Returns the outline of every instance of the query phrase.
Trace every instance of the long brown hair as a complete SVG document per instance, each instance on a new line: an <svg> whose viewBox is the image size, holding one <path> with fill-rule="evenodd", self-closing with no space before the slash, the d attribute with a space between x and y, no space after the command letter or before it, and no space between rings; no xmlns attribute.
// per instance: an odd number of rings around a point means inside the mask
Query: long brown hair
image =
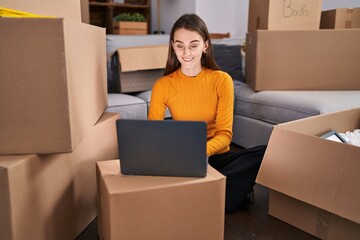
<svg viewBox="0 0 360 240"><path fill-rule="evenodd" d="M181 65L177 58L173 48L172 43L174 40L174 34L177 30L182 28L190 31L194 31L198 33L202 38L204 42L208 41L208 47L206 53L203 53L201 60L201 65L204 67L215 70L219 70L220 69L216 63L214 59L213 54L212 47L208 30L205 23L200 17L195 14L184 14L175 22L173 26L170 34L168 56L166 66L164 74L165 75L169 74L177 70Z"/></svg>

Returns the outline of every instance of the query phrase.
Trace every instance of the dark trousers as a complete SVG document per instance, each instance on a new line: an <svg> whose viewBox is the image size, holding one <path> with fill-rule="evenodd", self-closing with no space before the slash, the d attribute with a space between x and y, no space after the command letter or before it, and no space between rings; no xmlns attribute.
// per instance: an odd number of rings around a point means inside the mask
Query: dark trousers
<svg viewBox="0 0 360 240"><path fill-rule="evenodd" d="M255 180L264 155L266 149L266 145L259 146L247 149L233 150L225 153L214 155L209 157L209 164L221 173L226 176L226 192L225 205L226 211L230 212L234 212L246 198L248 193L251 191L255 184Z"/></svg>

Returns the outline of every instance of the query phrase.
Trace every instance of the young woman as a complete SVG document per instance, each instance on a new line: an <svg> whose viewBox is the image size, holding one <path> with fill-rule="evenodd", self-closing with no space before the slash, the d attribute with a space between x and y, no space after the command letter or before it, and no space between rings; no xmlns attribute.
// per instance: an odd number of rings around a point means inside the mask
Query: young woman
<svg viewBox="0 0 360 240"><path fill-rule="evenodd" d="M236 210L255 184L255 179L265 150L264 146L236 152L229 151L232 138L233 108L234 102L234 91L232 78L226 73L220 70L215 61L213 56L211 43L206 25L201 18L194 14L185 14L176 21L170 33L169 50L164 76L158 80L153 86L148 120L163 120L166 108L169 109L173 120L184 120L205 121L207 125L207 154L209 158L209 164L227 177L226 190L226 210L231 212Z"/></svg>

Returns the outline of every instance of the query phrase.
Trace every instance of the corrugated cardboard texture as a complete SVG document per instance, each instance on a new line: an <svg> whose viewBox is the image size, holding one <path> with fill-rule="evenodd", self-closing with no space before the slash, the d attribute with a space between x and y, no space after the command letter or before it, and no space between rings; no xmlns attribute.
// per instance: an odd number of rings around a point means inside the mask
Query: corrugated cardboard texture
<svg viewBox="0 0 360 240"><path fill-rule="evenodd" d="M248 32L256 31L257 29L278 30L314 30L319 29L322 3L322 0L249 0Z"/></svg>
<svg viewBox="0 0 360 240"><path fill-rule="evenodd" d="M0 106L2 113L0 117L0 154L54 153L63 152L71 152L79 143L100 117L107 105L106 66L105 39L105 30L100 28L79 22L60 19L17 19L1 18L0 23L0 45L4 46L0 58Z"/></svg>
<svg viewBox="0 0 360 240"><path fill-rule="evenodd" d="M321 17L320 28L323 29L343 29L356 28L360 28L360 8L341 8L337 9L329 10L322 12Z"/></svg>
<svg viewBox="0 0 360 240"><path fill-rule="evenodd" d="M269 90L360 90L360 71L358 61L360 58L360 45L358 44L360 37L360 29L351 29L349 30L313 30L283 31L259 30L248 34L246 42L246 59L245 57L246 79L247 83L256 91Z"/></svg>
<svg viewBox="0 0 360 240"><path fill-rule="evenodd" d="M78 146L74 152L66 154L26 155L0 156L0 204L0 239L27 239L31 240L52 239L75 239L91 222L97 216L96 201L96 174L95 161L114 159L118 156L115 122L120 116L116 113L110 113L106 112Z"/></svg>
<svg viewBox="0 0 360 240"><path fill-rule="evenodd" d="M100 234L105 239L180 239L223 239L224 235L224 217L225 177L209 167L208 174L205 178L154 177L148 176L137 176L121 175L120 172L119 160L116 160L97 163L101 203Z"/></svg>
<svg viewBox="0 0 360 240"><path fill-rule="evenodd" d="M64 18L79 21L81 21L81 7L80 0L50 0L52 1L44 0L33 0L29 1L19 0L1 0L1 6L3 7L10 8L27 12L34 13L42 15L50 16L54 16L60 18Z"/></svg>
<svg viewBox="0 0 360 240"><path fill-rule="evenodd" d="M319 208L356 223L360 223L360 177L359 173L360 169L360 148L356 146L330 141L318 137L330 130L336 130L340 133L346 127L350 130L360 127L360 109L344 111L331 114L327 114L278 125L274 128L270 138L268 147L258 174L257 182L274 190L282 193L301 201ZM305 130L306 126L309 126L309 130Z"/></svg>
<svg viewBox="0 0 360 240"><path fill-rule="evenodd" d="M313 206L272 190L270 191L269 208L269 214L275 217L307 232L321 239L334 240L339 240L360 239L360 225Z"/></svg>

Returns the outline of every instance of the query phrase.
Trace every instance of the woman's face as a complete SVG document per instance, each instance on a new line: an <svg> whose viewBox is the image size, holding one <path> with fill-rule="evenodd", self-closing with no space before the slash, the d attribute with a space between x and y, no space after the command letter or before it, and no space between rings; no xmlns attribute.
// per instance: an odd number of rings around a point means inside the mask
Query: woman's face
<svg viewBox="0 0 360 240"><path fill-rule="evenodd" d="M174 32L174 39L172 43L173 48L178 59L181 64L181 69L183 73L189 76L195 76L200 72L202 68L201 63L201 59L203 52L205 52L208 46L208 45L197 32L188 30L181 28Z"/></svg>

